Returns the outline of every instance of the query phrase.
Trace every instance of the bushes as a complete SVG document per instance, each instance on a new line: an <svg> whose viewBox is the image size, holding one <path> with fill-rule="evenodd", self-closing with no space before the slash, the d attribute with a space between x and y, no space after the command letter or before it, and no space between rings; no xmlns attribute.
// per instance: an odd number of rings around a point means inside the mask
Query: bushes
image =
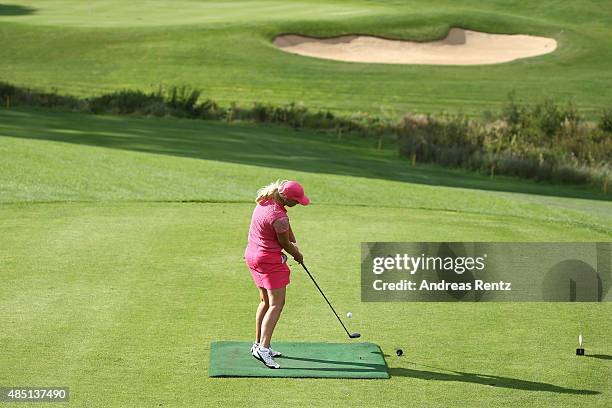
<svg viewBox="0 0 612 408"><path fill-rule="evenodd" d="M158 116L164 101L160 95L152 94L146 94L141 91L134 91L127 90L123 91L119 91L93 98L89 100L89 110L93 113L99 114L100 113L124 114L143 113L147 114L149 113L158 112Z"/></svg>
<svg viewBox="0 0 612 408"><path fill-rule="evenodd" d="M40 92L25 88L17 87L5 82L0 81L0 107L7 107L23 105L29 106L52 107L58 107L68 109L81 109L83 106L83 101L73 97L60 95L54 92Z"/></svg>
<svg viewBox="0 0 612 408"><path fill-rule="evenodd" d="M201 90L185 86L160 87L151 93L138 90L121 90L86 99L79 99L54 93L44 93L14 86L0 81L0 106L8 107L15 106L35 106L54 107L98 114L131 114L163 117L167 116L196 119L232 121L250 121L254 122L284 124L297 129L309 129L333 133L341 138L343 134L356 134L377 139L380 147L384 138L395 140L394 127L390 120L384 119L364 113L355 114L349 117L339 117L328 111L321 110L313 111L300 104L273 105L268 103L255 102L250 106L242 106L232 103L227 107L222 107L212 100L202 98Z"/></svg>
<svg viewBox="0 0 612 408"><path fill-rule="evenodd" d="M202 105L198 104L201 92L199 90L190 88L185 86L178 87L174 86L169 88L165 95L164 94L161 88L157 95L165 101L169 108L173 111L175 115L180 117L182 116L190 118L196 118L201 117L202 111Z"/></svg>
<svg viewBox="0 0 612 408"><path fill-rule="evenodd" d="M196 119L252 122L282 124L298 129L309 129L333 133L339 139L348 133L376 139L380 148L385 139L398 142L400 155L409 158L413 164L426 162L484 172L492 176L502 174L537 180L549 180L564 183L582 184L587 183L598 185L607 193L612 159L612 109L604 110L598 124L586 122L573 104L559 105L549 99L530 105L517 103L514 92L510 94L498 114L487 112L481 119L471 120L462 115L405 115L398 121L365 113L356 113L350 116L338 116L326 110L312 111L300 104L273 105L268 103L255 102L250 106L239 106L235 102L224 108L211 99L203 99L200 90L184 86L159 87L156 91L122 90L87 99L80 99L55 93L44 93L0 82L0 106L6 107L22 105L65 108L82 112L166 116Z"/></svg>
<svg viewBox="0 0 612 408"><path fill-rule="evenodd" d="M599 126L600 129L605 132L612 133L612 108L609 108L604 110L600 119Z"/></svg>
<svg viewBox="0 0 612 408"><path fill-rule="evenodd" d="M409 158L412 162L421 161L485 172L491 175L502 174L541 181L548 180L562 183L581 184L589 183L600 186L606 193L612 158L612 134L606 131L607 120L612 120L612 113L609 117L603 116L598 127L584 121L573 104L560 106L548 99L530 106L518 104L511 93L497 118L493 115L477 120L468 120L461 115L438 117L405 115L397 125L400 154Z"/></svg>
<svg viewBox="0 0 612 408"><path fill-rule="evenodd" d="M137 114L159 116L171 116L193 118L199 118L217 108L216 104L208 100L198 104L201 91L182 86L180 87L170 87L166 89L161 87L155 92L148 93L138 90L122 90L88 99L89 111L93 113L130 114Z"/></svg>

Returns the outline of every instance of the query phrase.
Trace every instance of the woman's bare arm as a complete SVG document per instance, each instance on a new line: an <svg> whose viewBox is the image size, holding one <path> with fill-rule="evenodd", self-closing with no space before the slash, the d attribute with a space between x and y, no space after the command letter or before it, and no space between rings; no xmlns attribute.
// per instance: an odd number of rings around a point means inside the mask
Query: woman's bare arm
<svg viewBox="0 0 612 408"><path fill-rule="evenodd" d="M292 230L291 225L289 228L289 238L290 242L295 243L297 242Z"/></svg>
<svg viewBox="0 0 612 408"><path fill-rule="evenodd" d="M295 240L287 219L286 218L282 218L277 220L272 224L276 232L278 240L282 248L294 258L297 262L302 263L303 261L303 257L298 248L297 245L294 244Z"/></svg>

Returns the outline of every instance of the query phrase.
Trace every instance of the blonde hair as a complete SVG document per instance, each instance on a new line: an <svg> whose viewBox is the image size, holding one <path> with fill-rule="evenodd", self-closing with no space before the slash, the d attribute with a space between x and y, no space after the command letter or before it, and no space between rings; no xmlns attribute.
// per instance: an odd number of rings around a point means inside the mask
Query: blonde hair
<svg viewBox="0 0 612 408"><path fill-rule="evenodd" d="M258 190L257 194L256 203L260 203L273 198L278 200L280 198L278 190L282 185L289 180L277 180L263 187Z"/></svg>

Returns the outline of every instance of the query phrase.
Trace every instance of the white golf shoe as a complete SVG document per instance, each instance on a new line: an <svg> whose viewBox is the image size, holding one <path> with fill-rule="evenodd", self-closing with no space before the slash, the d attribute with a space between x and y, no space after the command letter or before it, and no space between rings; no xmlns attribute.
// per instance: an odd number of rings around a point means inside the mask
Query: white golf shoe
<svg viewBox="0 0 612 408"><path fill-rule="evenodd" d="M269 350L272 357L274 358L282 356L282 353L274 350L270 347ZM257 346L258 348L260 344L255 342L252 347L251 350L251 354L256 358L257 358L256 353Z"/></svg>
<svg viewBox="0 0 612 408"><path fill-rule="evenodd" d="M264 363L267 367L272 369L276 369L280 368L280 365L274 361L270 352L270 349L264 349L260 346L258 346L255 350L255 352L254 357Z"/></svg>

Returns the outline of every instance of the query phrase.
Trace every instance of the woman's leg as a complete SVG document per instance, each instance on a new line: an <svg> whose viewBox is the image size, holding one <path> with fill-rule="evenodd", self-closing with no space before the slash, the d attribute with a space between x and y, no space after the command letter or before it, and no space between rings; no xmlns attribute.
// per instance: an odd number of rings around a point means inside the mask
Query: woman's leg
<svg viewBox="0 0 612 408"><path fill-rule="evenodd" d="M268 310L269 304L268 295L266 289L258 286L260 297L260 303L258 306L256 314L256 342L260 344L261 338L261 327L264 316Z"/></svg>
<svg viewBox="0 0 612 408"><path fill-rule="evenodd" d="M269 307L263 319L261 332L260 345L265 348L270 348L270 343L274 329L278 321L285 302L285 287L277 289L271 290L267 290L267 293L269 301Z"/></svg>

